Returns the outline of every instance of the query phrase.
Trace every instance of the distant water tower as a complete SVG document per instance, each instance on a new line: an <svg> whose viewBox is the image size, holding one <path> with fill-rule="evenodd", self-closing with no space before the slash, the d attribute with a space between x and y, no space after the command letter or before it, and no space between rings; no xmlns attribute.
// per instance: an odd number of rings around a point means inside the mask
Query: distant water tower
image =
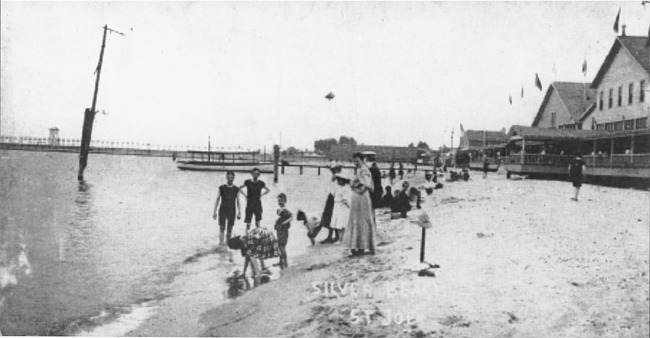
<svg viewBox="0 0 650 338"><path fill-rule="evenodd" d="M59 130L57 127L53 127L49 129L49 145L59 145Z"/></svg>

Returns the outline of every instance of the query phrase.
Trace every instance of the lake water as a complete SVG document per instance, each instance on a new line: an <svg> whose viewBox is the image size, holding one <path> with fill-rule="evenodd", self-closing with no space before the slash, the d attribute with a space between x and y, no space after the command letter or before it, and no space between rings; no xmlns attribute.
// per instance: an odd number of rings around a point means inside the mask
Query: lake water
<svg viewBox="0 0 650 338"><path fill-rule="evenodd" d="M99 332L114 334L126 333L151 314L162 300L192 288L191 283L176 284L193 273L186 260L191 257L210 256L209 269L218 276L211 286L216 291L209 304L215 306L227 300L230 293L226 279L233 269L240 268L241 258L226 251L216 254L214 250L218 243L218 226L212 215L217 187L226 181L223 172L187 172L178 170L171 159L90 154L85 183L76 181L78 158L76 154L11 151L0 151L0 331L6 335L69 335ZM275 197L279 192L286 192L289 198L288 206L294 213L299 208L320 214L326 197L327 175L317 176L316 169L305 169L305 175L298 175L298 168L288 168L276 186L272 183L272 175L261 176L272 192L263 199L264 211L262 225L272 229L277 204ZM294 222L288 248L289 257L305 253L309 246L303 226ZM241 184L251 175L239 172L234 183ZM242 220L235 224L235 234L242 234L245 227ZM113 332L99 330L118 326Z"/></svg>

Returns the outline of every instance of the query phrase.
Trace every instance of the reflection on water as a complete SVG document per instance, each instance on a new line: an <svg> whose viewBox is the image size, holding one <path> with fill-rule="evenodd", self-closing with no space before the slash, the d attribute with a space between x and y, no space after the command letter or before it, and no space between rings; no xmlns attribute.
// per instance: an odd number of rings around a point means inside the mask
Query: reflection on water
<svg viewBox="0 0 650 338"><path fill-rule="evenodd" d="M27 247L20 229L12 222L10 218L4 215L0 215L0 317L2 316L4 307L5 297L10 291L11 287L18 284L20 277L31 274L31 266L27 257L26 249ZM0 328L0 335L2 333Z"/></svg>
<svg viewBox="0 0 650 338"><path fill-rule="evenodd" d="M265 284L271 281L270 275L262 275L258 278L247 277L246 275L242 275L240 271L236 270L232 275L226 278L226 283L228 286L227 294L228 298L235 298L241 295L248 290L251 289L251 280L253 283L252 287L256 287L260 285Z"/></svg>

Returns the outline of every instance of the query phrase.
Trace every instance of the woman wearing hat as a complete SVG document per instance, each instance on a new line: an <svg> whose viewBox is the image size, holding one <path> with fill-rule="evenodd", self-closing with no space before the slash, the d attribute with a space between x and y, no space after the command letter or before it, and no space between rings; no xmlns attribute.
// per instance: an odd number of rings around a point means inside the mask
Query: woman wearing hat
<svg viewBox="0 0 650 338"><path fill-rule="evenodd" d="M346 244L351 250L353 256L361 255L367 250L374 255L375 247L376 225L374 219L374 214L371 203L370 194L374 188L369 169L364 162L362 154L357 152L353 154L353 159L358 170L357 174L351 183L352 191L352 195L350 205L350 213L344 240Z"/></svg>

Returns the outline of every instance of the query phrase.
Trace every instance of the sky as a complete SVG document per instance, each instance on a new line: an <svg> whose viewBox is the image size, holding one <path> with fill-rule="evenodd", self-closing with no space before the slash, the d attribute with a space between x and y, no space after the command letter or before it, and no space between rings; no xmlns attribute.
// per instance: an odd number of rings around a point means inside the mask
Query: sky
<svg viewBox="0 0 650 338"><path fill-rule="evenodd" d="M650 23L650 4L643 6L638 2L176 2L1 2L1 58L0 135L47 137L49 127L58 126L61 138L80 138L84 109L91 106L104 24L126 35L108 34L96 108L108 114L96 116L92 139L172 145L206 146L210 137L212 147L259 149L277 144L311 150L315 140L349 135L362 144L403 146L423 140L433 147L444 145L458 144L461 122L466 130L499 130L515 124L530 125L551 81L591 82L618 34L612 29L619 7L627 35L647 36ZM534 86L536 72L542 81L543 92ZM589 66L586 78L580 70L585 60ZM336 97L330 101L324 96L331 91Z"/></svg>

